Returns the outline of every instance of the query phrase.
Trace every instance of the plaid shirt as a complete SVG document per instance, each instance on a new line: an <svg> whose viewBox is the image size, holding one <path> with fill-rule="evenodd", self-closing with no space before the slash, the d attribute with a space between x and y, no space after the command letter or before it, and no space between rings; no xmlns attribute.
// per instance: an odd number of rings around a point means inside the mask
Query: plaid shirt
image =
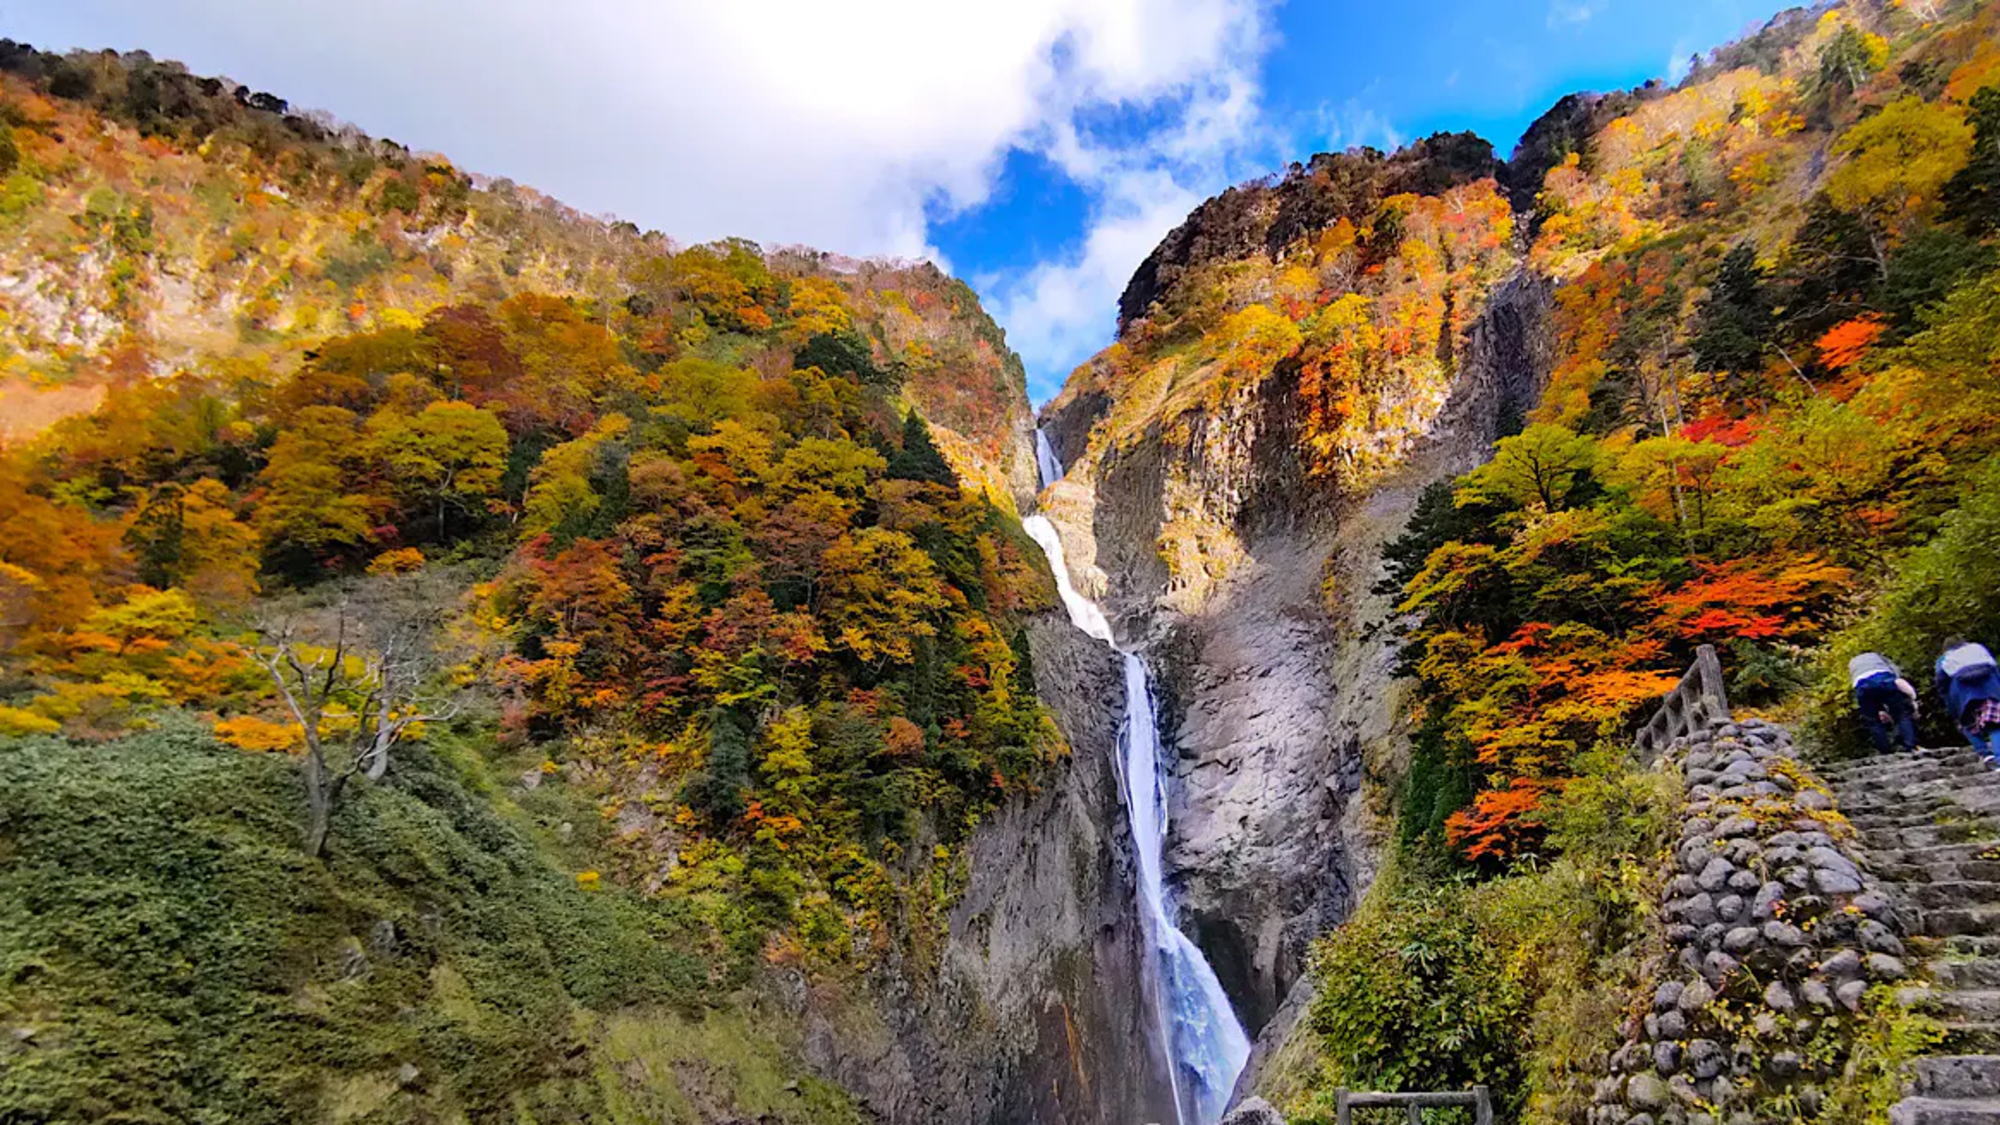
<svg viewBox="0 0 2000 1125"><path fill-rule="evenodd" d="M2000 729L2000 700L1984 700L1970 708L1965 727L1969 732L1982 734L1990 730Z"/></svg>

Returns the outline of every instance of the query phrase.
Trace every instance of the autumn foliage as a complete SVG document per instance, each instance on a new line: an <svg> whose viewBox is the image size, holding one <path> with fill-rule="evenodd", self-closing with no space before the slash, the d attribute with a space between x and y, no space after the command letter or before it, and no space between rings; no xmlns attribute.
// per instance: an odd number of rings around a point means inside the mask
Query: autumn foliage
<svg viewBox="0 0 2000 1125"><path fill-rule="evenodd" d="M969 288L930 267L854 261L730 240L695 247L576 214L520 186L466 177L447 163L290 113L279 101L210 85L140 55L49 56L10 44L0 51L0 123L15 161L0 173L0 263L62 297L9 322L0 375L0 505L0 733L114 737L181 709L245 752L292 754L310 740L274 694L254 624L285 608L428 574L451 576L440 610L459 661L438 675L485 700L477 737L571 782L619 828L607 833L604 869L645 892L730 902L733 932L809 934L813 955L842 960L872 942L932 925L959 845L984 812L1035 783L1064 745L1034 694L1025 617L1052 604L1047 572L1012 508L1025 471L1013 424L1027 406L1018 363ZM336 697L310 734L336 736L360 720Z"/></svg>
<svg viewBox="0 0 2000 1125"><path fill-rule="evenodd" d="M1996 28L1990 11L1953 30L1907 6L1887 16L1842 6L1809 20L1782 20L1748 44L1720 52L1680 86L1607 101L1586 149L1553 158L1542 183L1530 262L1554 278L1548 384L1522 430L1499 441L1490 462L1431 494L1388 557L1402 610L1418 615L1405 655L1420 684L1422 775L1465 778L1465 806L1435 820L1437 844L1489 869L1540 849L1548 811L1594 745L1621 745L1704 643L1719 645L1741 707L1777 706L1813 679L1817 649L1944 525L1991 457L2000 307L1987 189L2000 181L2000 164L1980 156L2000 140L2000 95L1973 95L1991 53L1974 45ZM1814 145L1828 145L1838 162L1816 174L1805 207L1779 181L1804 169ZM1992 576L1966 573L1958 581L1983 590Z"/></svg>

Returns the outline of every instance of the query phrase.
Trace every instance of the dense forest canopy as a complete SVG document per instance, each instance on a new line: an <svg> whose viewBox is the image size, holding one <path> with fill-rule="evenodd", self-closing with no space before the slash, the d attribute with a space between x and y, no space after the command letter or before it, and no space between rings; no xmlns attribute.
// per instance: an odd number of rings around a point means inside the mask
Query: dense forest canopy
<svg viewBox="0 0 2000 1125"><path fill-rule="evenodd" d="M856 262L735 240L690 247L570 212L551 201L138 53L49 55L10 42L0 46L0 248L9 277L0 388L8 429L0 467L0 732L43 748L104 742L171 772L221 770L202 740L248 755L301 755L312 810L302 854L327 856L343 874L312 893L358 895L380 872L385 785L445 795L508 768L548 811L502 829L477 807L405 841L450 856L461 833L527 833L543 842L477 878L506 903L467 903L555 941L569 921L507 912L596 910L546 890L551 856L577 891L655 904L595 921L609 941L672 933L672 943L627 965L636 993L563 986L548 1004L715 1003L761 962L836 972L891 946L921 953L936 944L974 823L1067 751L1033 690L1024 619L1053 605L1049 573L1014 515L1026 398L1019 364L968 288L931 267ZM8 992L7 1010L61 996L76 1026L115 1036L119 990L145 995L161 982L99 947L76 956L52 930L26 930L15 954L59 961L57 985ZM87 1041L69 1038L43 1058L58 1101L97 1082ZM261 833L284 811L266 767L248 765ZM67 926L96 907L60 894L37 908ZM310 927L280 931L258 956L297 957ZM474 759L440 768L435 748L474 746ZM469 1071L437 1096L473 1098ZM530 1065L493 1094L549 1076ZM547 982L480 978L502 992Z"/></svg>

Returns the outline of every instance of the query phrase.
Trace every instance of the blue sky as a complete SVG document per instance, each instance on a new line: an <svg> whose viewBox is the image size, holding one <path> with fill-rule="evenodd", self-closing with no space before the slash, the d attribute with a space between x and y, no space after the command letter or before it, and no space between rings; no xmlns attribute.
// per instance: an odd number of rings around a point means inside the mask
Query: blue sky
<svg viewBox="0 0 2000 1125"><path fill-rule="evenodd" d="M1739 34L1778 10L1770 0L1441 0L1424 3L1238 0L796 0L576 0L557 17L540 0L82 0L25 6L0 0L0 33L44 47L139 48L262 88L475 170L531 184L587 211L617 215L690 242L731 235L861 255L935 258L976 286L1027 363L1036 400L1050 396L1071 367L1111 339L1117 294L1143 255L1203 197L1316 152L1364 143L1384 147L1437 130L1475 129L1506 152L1529 121L1567 91L1631 87Z"/></svg>

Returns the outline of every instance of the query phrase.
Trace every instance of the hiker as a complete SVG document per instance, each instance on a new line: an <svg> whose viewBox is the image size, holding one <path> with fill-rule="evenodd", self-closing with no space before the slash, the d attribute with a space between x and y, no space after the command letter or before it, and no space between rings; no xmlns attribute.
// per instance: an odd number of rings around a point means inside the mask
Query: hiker
<svg viewBox="0 0 2000 1125"><path fill-rule="evenodd" d="M2000 669L1987 647L1955 638L1947 642L1936 666L1936 688L1946 702L1948 712L1975 749L1989 760L2000 764Z"/></svg>
<svg viewBox="0 0 2000 1125"><path fill-rule="evenodd" d="M1867 652L1851 658L1848 668L1854 701L1863 725L1876 752L1887 753L1897 749L1914 750L1919 744L1915 726L1916 708L1916 691L1893 663L1879 653Z"/></svg>

